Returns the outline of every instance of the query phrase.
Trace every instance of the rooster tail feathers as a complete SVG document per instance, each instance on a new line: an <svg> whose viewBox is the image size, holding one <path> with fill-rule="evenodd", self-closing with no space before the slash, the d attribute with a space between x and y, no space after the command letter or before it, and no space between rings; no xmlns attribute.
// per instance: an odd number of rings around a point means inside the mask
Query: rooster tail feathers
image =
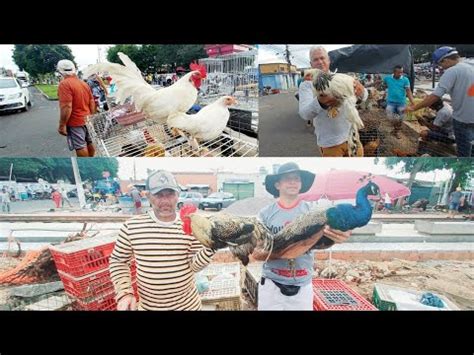
<svg viewBox="0 0 474 355"><path fill-rule="evenodd" d="M109 64L111 63L100 63L96 64L90 65L87 67L82 71L84 79L85 78L87 78L94 74L96 74L100 72L107 71L109 68Z"/></svg>
<svg viewBox="0 0 474 355"><path fill-rule="evenodd" d="M318 92L324 92L330 86L330 82L334 76L334 74L321 71L320 71L313 80L313 84L315 88Z"/></svg>
<svg viewBox="0 0 474 355"><path fill-rule="evenodd" d="M140 69L136 66L136 65L127 55L122 52L118 52L118 56L124 65L131 70L131 71L136 73L137 78L139 78L144 81L143 77L142 77Z"/></svg>
<svg viewBox="0 0 474 355"><path fill-rule="evenodd" d="M359 134L357 128L356 129L353 125L349 133L348 144L349 156L356 156L357 154L359 138Z"/></svg>

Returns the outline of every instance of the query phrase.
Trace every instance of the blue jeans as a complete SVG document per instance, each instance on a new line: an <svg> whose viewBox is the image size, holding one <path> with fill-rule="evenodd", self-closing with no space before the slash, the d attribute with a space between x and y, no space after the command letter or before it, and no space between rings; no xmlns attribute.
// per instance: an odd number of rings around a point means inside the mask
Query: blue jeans
<svg viewBox="0 0 474 355"><path fill-rule="evenodd" d="M387 104L386 111L389 117L389 118L398 119L403 119L404 115L404 109L406 108L406 104L397 103L391 102L387 102ZM396 117L397 114L400 117Z"/></svg>
<svg viewBox="0 0 474 355"><path fill-rule="evenodd" d="M457 153L458 157L473 157L474 131L474 123L464 123L453 119L453 126L455 137L457 149Z"/></svg>

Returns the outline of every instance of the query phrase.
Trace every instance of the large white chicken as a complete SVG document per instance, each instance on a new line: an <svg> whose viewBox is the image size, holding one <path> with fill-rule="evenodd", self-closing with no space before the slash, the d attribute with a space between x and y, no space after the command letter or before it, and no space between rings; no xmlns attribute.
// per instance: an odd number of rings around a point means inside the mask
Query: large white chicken
<svg viewBox="0 0 474 355"><path fill-rule="evenodd" d="M318 69L310 69L305 72L305 78L309 73L312 77L312 83L317 96L321 94L333 96L339 103L328 110L328 114L331 118L335 118L342 110L344 115L351 125L348 138L349 156L356 156L359 143L360 145L359 129L363 129L364 125L356 108L357 99L354 87L354 78L346 74L334 73L328 73Z"/></svg>
<svg viewBox="0 0 474 355"><path fill-rule="evenodd" d="M115 81L117 86L117 99L119 103L123 103L128 97L132 96L134 104L138 110L142 111L150 118L159 122L164 123L166 119L171 113L188 111L197 100L198 89L201 85L201 80L206 78L206 67L193 63L190 66L191 71L170 86L159 90L155 89L144 80L139 69L131 59L123 53L119 52L118 55L124 65L113 63L100 63L90 66L85 69L84 73L86 77L95 73L100 72L108 71Z"/></svg>
<svg viewBox="0 0 474 355"><path fill-rule="evenodd" d="M236 104L237 102L233 96L223 96L201 109L198 113L191 115L184 113L174 113L169 116L167 122L169 127L176 130L179 134L184 135L181 130L185 131L192 137L189 139L190 145L198 151L199 147L198 141L210 141L220 136L226 127L230 116L230 113L228 107Z"/></svg>

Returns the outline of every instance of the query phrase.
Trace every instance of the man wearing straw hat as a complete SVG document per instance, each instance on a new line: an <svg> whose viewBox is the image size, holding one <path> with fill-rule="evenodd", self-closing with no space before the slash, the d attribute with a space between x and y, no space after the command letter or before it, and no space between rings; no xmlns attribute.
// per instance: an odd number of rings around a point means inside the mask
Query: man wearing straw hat
<svg viewBox="0 0 474 355"><path fill-rule="evenodd" d="M267 252L257 251L252 254L255 259L264 261L262 276L258 291L258 310L313 310L313 301L312 278L314 258L311 251L303 252L299 255L298 250L292 249L290 255L280 255L275 259L269 256ZM276 174L266 176L265 183L266 190L278 200L262 209L258 217L273 233L277 233L296 218L310 210L312 206L307 202L300 199L299 194L307 192L311 188L316 175L306 170L301 170L297 164L292 162L281 165ZM337 243L345 242L352 232L341 232L327 227L308 242L313 243L321 238L322 234Z"/></svg>

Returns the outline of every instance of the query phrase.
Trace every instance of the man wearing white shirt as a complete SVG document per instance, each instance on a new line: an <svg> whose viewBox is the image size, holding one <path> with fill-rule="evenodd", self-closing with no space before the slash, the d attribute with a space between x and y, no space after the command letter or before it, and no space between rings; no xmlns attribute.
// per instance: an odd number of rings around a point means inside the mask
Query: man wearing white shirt
<svg viewBox="0 0 474 355"><path fill-rule="evenodd" d="M348 138L350 127L350 123L344 116L342 109L335 118L329 118L327 109L336 103L336 98L327 95L315 98L313 93L312 82L307 79L300 84L299 91L299 114L301 118L307 121L312 120L315 128L315 134L317 138L317 143L321 150L322 156L339 157L348 156ZM329 72L330 60L327 52L323 47L317 46L310 49L310 57L311 67ZM368 96L367 91L360 82L355 81L354 85L356 96L362 101L366 101ZM360 157L363 156L363 147L359 145L356 156Z"/></svg>

